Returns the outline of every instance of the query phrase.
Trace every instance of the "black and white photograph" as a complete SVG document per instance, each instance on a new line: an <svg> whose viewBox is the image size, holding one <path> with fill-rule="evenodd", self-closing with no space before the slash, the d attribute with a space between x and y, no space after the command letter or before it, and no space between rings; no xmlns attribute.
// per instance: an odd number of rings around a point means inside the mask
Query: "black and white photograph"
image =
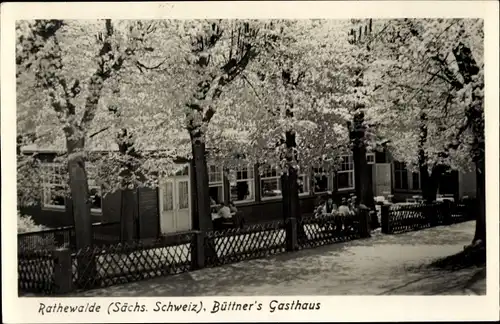
<svg viewBox="0 0 500 324"><path fill-rule="evenodd" d="M99 16L81 19L44 15L12 20L12 75L1 80L9 80L13 107L2 104L2 119L9 109L9 122L2 120L2 163L12 159L16 140L16 171L10 167L2 172L2 233L6 217L17 220L17 243L2 241L2 256L8 247L18 261L9 278L20 309L25 299L34 304L31 316L75 316L102 311L107 322L115 312L164 315L182 310L212 317L231 313L240 322L250 310L293 318L298 311L306 318L329 307L314 296L459 296L480 297L493 292L498 320L498 105L487 104L486 75L494 67L498 83L498 65L485 69L485 57L498 55L485 43L485 17L413 17L388 17L350 15L341 18L239 17L198 16L156 18ZM6 190L14 200L6 210ZM283 297L260 300L259 295ZM313 7L315 2L305 2L302 8ZM96 305L102 296L110 301ZM146 303L140 297L156 297ZM495 133L486 133L486 123Z"/></svg>

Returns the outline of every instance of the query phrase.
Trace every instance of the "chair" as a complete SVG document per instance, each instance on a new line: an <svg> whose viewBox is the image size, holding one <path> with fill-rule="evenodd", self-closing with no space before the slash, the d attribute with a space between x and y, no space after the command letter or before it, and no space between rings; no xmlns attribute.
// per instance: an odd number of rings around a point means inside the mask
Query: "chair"
<svg viewBox="0 0 500 324"><path fill-rule="evenodd" d="M242 211L238 211L230 218L232 219L223 219L220 224L223 229L234 228L243 228L245 222L244 220L243 213Z"/></svg>

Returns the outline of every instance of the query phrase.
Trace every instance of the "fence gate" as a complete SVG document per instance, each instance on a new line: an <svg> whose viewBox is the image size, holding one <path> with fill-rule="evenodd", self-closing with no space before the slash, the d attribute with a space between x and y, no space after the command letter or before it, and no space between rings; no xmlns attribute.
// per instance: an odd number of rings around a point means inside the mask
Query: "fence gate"
<svg viewBox="0 0 500 324"><path fill-rule="evenodd" d="M388 192L392 192L391 179L391 163L375 163L374 188L374 192L375 196L384 196Z"/></svg>

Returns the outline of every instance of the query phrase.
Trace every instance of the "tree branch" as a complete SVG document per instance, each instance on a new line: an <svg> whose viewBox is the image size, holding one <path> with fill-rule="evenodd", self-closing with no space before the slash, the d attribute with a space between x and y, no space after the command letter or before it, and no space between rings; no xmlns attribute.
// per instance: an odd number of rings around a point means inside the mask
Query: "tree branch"
<svg viewBox="0 0 500 324"><path fill-rule="evenodd" d="M81 120L79 126L82 129L86 130L94 118L96 113L98 102L100 98L102 90L104 86L104 82L112 76L113 71L118 71L122 68L125 58L122 56L118 57L110 67L107 67L114 58L113 50L110 39L113 35L113 29L111 19L106 19L106 32L103 39L103 43L98 56L98 67L90 79L89 88L89 94L86 99L84 108L84 112Z"/></svg>
<svg viewBox="0 0 500 324"><path fill-rule="evenodd" d="M150 70L155 70L159 68L166 62L167 58L164 59L164 60L156 65L152 66L147 66L141 62L140 61L136 61L136 65L142 74L143 70L141 69Z"/></svg>
<svg viewBox="0 0 500 324"><path fill-rule="evenodd" d="M109 129L110 127L108 126L106 127L105 127L100 130L95 132L88 137L91 138L92 138L105 131Z"/></svg>

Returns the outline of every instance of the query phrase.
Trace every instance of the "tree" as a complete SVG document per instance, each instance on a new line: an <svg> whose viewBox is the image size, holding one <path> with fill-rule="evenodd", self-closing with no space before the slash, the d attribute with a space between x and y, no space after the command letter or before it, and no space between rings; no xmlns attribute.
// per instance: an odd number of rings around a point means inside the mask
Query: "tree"
<svg viewBox="0 0 500 324"><path fill-rule="evenodd" d="M370 68L370 64L373 62L373 58L370 54L370 44L372 40L372 19L370 19L363 25L359 26L359 30L352 28L349 34L349 40L350 44L359 46L358 51L355 51L357 57L358 63L354 70L355 94L358 101L354 104L352 121L348 121L348 127L350 131L351 148L352 147L355 172L355 181L356 194L359 200L359 203L368 206L373 207L374 203L372 183L368 171L368 166L366 158L367 148L367 126L365 122L365 110L370 108L363 102L362 98L370 95L369 91L369 87L365 87L364 74Z"/></svg>
<svg viewBox="0 0 500 324"><path fill-rule="evenodd" d="M139 53L147 31L141 23L112 23L110 19L103 21L80 22L55 20L22 21L18 26L17 45L18 84L27 84L19 90L35 89L38 98L41 102L38 113L31 117L36 123L36 142L55 143L64 139L69 176L69 185L72 201L77 244L81 248L92 245L92 232L87 173L85 167L87 137L99 108L99 101L107 86L127 65L127 60L135 63L135 56ZM29 93L18 91L18 102L30 103Z"/></svg>
<svg viewBox="0 0 500 324"><path fill-rule="evenodd" d="M483 26L481 20L467 19L406 19L387 22L387 31L379 48L381 55L378 63L386 68L380 78L378 117L374 117L380 124L379 130L391 139L395 157L420 170L424 195L428 201L434 200L436 195L438 179L447 167L466 171L471 163L475 164L477 183L476 191L479 203L479 210L474 241L485 239L484 220L484 119L483 92Z"/></svg>
<svg viewBox="0 0 500 324"><path fill-rule="evenodd" d="M282 176L283 209L285 217L300 218L297 178L301 171L308 174L311 166L322 167L329 171L339 165L341 153L348 151L348 138L347 121L352 120L351 109L346 108L357 100L353 94L354 78L350 72L356 63L355 57L350 52L354 46L348 43L346 22L338 21L272 21L267 24L271 34L268 47L246 71L243 78L239 82L242 89L237 100L249 141L240 150L249 159L253 159L268 167L274 167Z"/></svg>
<svg viewBox="0 0 500 324"><path fill-rule="evenodd" d="M210 229L212 225L208 192L207 150L207 139L208 129L212 120L218 109L218 101L228 86L237 79L259 52L259 23L255 21L212 20L196 20L192 21L165 21L163 38L172 39L171 45L165 44L159 50L166 58L165 68L159 71L148 73L149 77L162 84L175 84L179 92L172 96L165 97L165 92L150 94L164 101L163 105L152 107L154 113L149 116L160 122L150 129L154 131L174 130L180 137L188 136L190 148L189 156L193 161L196 199L195 208L199 216L194 225L197 229ZM175 57L167 57L171 52L175 52ZM172 125L172 120L177 121L177 126ZM173 98L167 104L165 99L169 98ZM186 147L184 141L182 148Z"/></svg>

